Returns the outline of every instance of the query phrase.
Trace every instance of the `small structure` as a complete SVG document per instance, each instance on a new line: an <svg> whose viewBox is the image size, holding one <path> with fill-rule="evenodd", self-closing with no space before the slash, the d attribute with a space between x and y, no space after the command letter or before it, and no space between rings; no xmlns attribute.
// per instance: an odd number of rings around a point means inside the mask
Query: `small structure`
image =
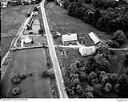
<svg viewBox="0 0 128 102"><path fill-rule="evenodd" d="M63 35L62 36L62 41L63 45L76 44L77 44L78 40L77 34L76 33L70 34L71 33Z"/></svg>
<svg viewBox="0 0 128 102"><path fill-rule="evenodd" d="M94 54L96 51L96 47L94 46L87 46L89 47L84 46L86 47L81 47L80 46L79 51L82 56L88 56Z"/></svg>
<svg viewBox="0 0 128 102"><path fill-rule="evenodd" d="M89 36L95 44L97 44L101 42L100 38L95 34L95 33L91 32L88 34Z"/></svg>
<svg viewBox="0 0 128 102"><path fill-rule="evenodd" d="M30 39L28 35L23 35L21 38L21 47L23 47L24 43L31 43L32 39Z"/></svg>

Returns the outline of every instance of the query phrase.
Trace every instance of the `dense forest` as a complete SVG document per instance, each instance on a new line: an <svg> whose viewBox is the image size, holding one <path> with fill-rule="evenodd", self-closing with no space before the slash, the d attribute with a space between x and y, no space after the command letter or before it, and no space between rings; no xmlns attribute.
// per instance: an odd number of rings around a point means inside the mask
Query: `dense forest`
<svg viewBox="0 0 128 102"><path fill-rule="evenodd" d="M106 48L108 47L103 46L101 47L99 47L99 48L96 55L92 56L90 56L84 60L77 60L74 62L67 68L65 78L64 76L65 85L67 93L70 98L109 98L127 98L128 96L128 58L128 54L125 55L125 59L123 62L126 72L121 74L114 72L115 73L111 73L110 69L111 70L113 66L110 61L110 57L113 53Z"/></svg>
<svg viewBox="0 0 128 102"><path fill-rule="evenodd" d="M102 31L104 31L110 33L110 34L119 30L123 31L128 38L128 28L127 30L128 24L128 3L124 0L118 0L120 1L112 0L63 0L63 7L68 10L68 15L79 18L80 19L87 23L92 25Z"/></svg>

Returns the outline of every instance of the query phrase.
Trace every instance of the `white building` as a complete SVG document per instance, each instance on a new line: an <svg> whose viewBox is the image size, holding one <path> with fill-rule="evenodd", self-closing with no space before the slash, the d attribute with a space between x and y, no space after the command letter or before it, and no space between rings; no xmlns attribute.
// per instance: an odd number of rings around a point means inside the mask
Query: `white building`
<svg viewBox="0 0 128 102"><path fill-rule="evenodd" d="M82 56L88 56L94 54L96 51L96 47L94 46L86 46L88 47L84 46L86 47L81 47L80 46L79 51Z"/></svg>
<svg viewBox="0 0 128 102"><path fill-rule="evenodd" d="M62 35L62 41L63 45L76 44L77 44L78 40L77 34L75 33L71 34L68 34Z"/></svg>
<svg viewBox="0 0 128 102"><path fill-rule="evenodd" d="M88 34L92 41L96 44L98 44L100 41L101 43L101 41L97 35L95 33L91 32Z"/></svg>

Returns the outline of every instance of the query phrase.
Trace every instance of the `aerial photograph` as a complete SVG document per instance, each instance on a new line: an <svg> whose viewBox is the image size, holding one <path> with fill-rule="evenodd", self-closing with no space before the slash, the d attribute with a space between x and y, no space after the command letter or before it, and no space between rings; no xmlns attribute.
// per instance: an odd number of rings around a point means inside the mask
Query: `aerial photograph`
<svg viewBox="0 0 128 102"><path fill-rule="evenodd" d="M1 6L0 16L1 26L1 40L0 44L1 66L1 79L0 83L1 91L1 98L31 98L44 99L48 98L61 99L65 98L68 99L97 99L95 98L104 99L116 99L114 98L127 99L120 102L127 102L128 96L128 0L0 0Z"/></svg>

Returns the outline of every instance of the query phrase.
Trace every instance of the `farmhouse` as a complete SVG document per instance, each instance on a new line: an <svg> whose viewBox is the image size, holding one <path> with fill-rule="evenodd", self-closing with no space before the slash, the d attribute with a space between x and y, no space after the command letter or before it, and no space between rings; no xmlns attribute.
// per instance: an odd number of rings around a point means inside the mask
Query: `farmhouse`
<svg viewBox="0 0 128 102"><path fill-rule="evenodd" d="M71 33L63 35L62 36L62 41L63 45L76 44L77 44L78 40L77 34L76 33L70 34Z"/></svg>

